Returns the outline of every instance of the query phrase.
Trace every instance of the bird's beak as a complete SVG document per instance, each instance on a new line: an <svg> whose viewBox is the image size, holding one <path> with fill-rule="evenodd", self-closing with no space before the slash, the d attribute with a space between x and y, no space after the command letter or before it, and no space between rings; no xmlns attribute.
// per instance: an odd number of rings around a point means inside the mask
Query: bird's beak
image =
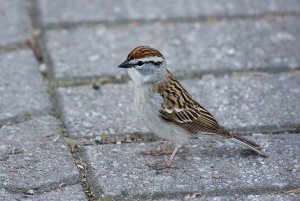
<svg viewBox="0 0 300 201"><path fill-rule="evenodd" d="M133 65L129 63L129 59L127 59L117 67L122 68L131 68L132 66Z"/></svg>

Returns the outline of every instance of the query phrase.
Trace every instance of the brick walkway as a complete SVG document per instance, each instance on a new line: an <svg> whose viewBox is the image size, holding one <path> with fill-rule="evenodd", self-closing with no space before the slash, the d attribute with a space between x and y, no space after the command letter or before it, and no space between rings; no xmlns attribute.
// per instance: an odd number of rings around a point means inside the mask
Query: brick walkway
<svg viewBox="0 0 300 201"><path fill-rule="evenodd" d="M0 0L0 139L0 200L183 200L197 192L197 200L300 200L300 51L300 0L202 0L164 0L157 2L146 0L133 1L77 0ZM158 148L161 143L135 116L132 101L131 84L125 71L117 68L132 48L142 44L148 44L160 50L165 56L170 70L176 75L195 98L214 114L221 124L232 131L238 131L256 140L271 157L264 159L245 149L211 138L195 139L174 158L179 168L156 171L144 165L165 160L167 156L153 157L140 155L141 151Z"/></svg>

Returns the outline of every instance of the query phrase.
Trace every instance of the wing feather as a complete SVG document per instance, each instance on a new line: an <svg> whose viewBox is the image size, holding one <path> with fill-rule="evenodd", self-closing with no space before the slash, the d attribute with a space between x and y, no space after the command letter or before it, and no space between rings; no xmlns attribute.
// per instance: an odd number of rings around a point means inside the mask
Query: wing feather
<svg viewBox="0 0 300 201"><path fill-rule="evenodd" d="M162 96L164 101L160 110L161 117L165 120L176 124L192 133L206 132L211 133L216 133L220 134L220 131L222 128L215 119L209 112L193 99L191 95L185 90L171 73L169 73L168 80L169 82L162 83L157 87L158 91Z"/></svg>

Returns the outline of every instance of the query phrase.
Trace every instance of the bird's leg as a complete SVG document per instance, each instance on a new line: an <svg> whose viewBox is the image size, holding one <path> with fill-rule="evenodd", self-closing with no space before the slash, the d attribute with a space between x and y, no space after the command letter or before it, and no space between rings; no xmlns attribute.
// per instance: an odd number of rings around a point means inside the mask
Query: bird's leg
<svg viewBox="0 0 300 201"><path fill-rule="evenodd" d="M182 147L182 145L176 145L176 146L173 151L169 159L167 159L169 160L163 163L158 163L152 166L148 165L149 167L153 167L156 170L161 170L167 168L178 168L174 165L172 165L172 161L176 154L178 150L178 149Z"/></svg>
<svg viewBox="0 0 300 201"><path fill-rule="evenodd" d="M169 143L168 141L164 141L163 145L162 146L159 150L155 150L148 152L142 152L143 156L144 155L159 156L165 154L167 149L168 149Z"/></svg>
<svg viewBox="0 0 300 201"><path fill-rule="evenodd" d="M167 165L170 166L171 166L172 161L176 154L178 150L178 149L182 147L182 145L176 145L176 146L173 151L168 161L167 160Z"/></svg>

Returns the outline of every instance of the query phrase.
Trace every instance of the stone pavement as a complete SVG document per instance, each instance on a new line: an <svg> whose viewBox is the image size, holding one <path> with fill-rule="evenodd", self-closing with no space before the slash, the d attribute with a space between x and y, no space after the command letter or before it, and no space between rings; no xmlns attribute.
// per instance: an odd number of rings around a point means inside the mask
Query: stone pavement
<svg viewBox="0 0 300 201"><path fill-rule="evenodd" d="M0 200L196 200L300 200L300 9L300 0L202 0L162 0L158 2L146 0L133 1L75 0L0 0L0 138ZM259 143L270 157L264 158L257 156L250 151L209 137L195 139L174 158L179 169L154 170L146 165L166 160L167 156L153 157L140 155L142 151L158 148L162 141L153 135L134 114L131 92L131 84L125 71L116 67L134 46L148 44L162 51L166 58L170 69L197 100L215 115L221 124L230 130L249 136Z"/></svg>

